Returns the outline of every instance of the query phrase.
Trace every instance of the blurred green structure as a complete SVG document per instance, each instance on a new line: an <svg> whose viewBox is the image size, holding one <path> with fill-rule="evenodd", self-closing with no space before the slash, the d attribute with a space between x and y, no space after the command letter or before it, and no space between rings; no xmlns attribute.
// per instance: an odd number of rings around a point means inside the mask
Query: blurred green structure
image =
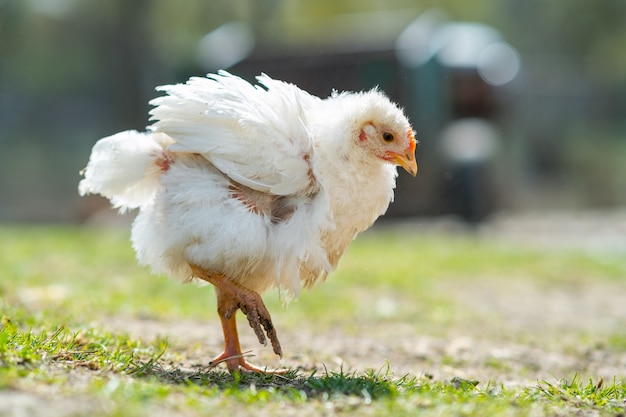
<svg viewBox="0 0 626 417"><path fill-rule="evenodd" d="M458 176L444 156L445 128L465 99L490 108L486 114L462 113L466 119L488 119L499 139L493 154L481 168L481 183L487 187L473 192L473 198L490 203L478 218L499 209L615 207L626 203L626 58L622 48L626 41L626 3L619 0L485 1L474 3L458 1L304 1L252 0L167 2L161 1L0 0L0 222L83 221L99 208L99 200L80 200L75 191L80 172L96 139L126 129L144 129L154 86L177 82L225 66L247 78L261 72L293 82L318 95L328 95L332 89L366 89L379 85L408 110L422 144L418 151L420 174L413 182L400 177L400 189L390 215L434 215L458 212L459 202L448 197L461 195L470 185L449 188ZM516 77L501 87L480 87L462 71L448 69L435 59L417 69L398 58L396 44L412 23L432 12L435 5L445 22L478 22L494 29L518 52L521 64Z"/></svg>

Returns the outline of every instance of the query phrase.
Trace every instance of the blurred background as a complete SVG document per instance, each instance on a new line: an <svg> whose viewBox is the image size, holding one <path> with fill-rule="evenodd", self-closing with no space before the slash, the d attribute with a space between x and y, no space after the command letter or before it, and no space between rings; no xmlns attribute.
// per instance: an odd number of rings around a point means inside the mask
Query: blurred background
<svg viewBox="0 0 626 417"><path fill-rule="evenodd" d="M415 180L402 172L396 197L387 217L450 215L475 225L498 213L549 210L615 209L626 203L626 0L551 0L482 0L471 2L456 0L335 0L329 1L281 0L182 0L0 0L0 222L86 222L107 205L103 199L78 197L79 171L85 166L92 146L99 138L127 129L143 130L148 124L149 100L157 95L153 87L177 82L223 68L250 80L261 72L294 83L316 95L327 96L333 90L361 90L379 86L406 109L421 143L417 151L420 172Z"/></svg>

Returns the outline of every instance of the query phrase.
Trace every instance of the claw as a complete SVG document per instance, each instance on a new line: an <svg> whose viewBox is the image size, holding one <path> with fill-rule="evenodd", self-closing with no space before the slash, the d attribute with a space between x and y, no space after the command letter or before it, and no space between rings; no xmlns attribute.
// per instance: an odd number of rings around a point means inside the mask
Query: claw
<svg viewBox="0 0 626 417"><path fill-rule="evenodd" d="M250 298L240 305L240 308L247 318L250 326L251 326L258 338L259 342L265 346L267 345L267 338L271 342L274 353L282 358L282 350L275 329L271 320L271 316L257 293L249 294Z"/></svg>
<svg viewBox="0 0 626 417"><path fill-rule="evenodd" d="M244 311L243 305L241 309L246 316L248 320L250 326L254 331L260 344L267 346L267 341L259 320L258 314L255 310L251 311Z"/></svg>
<svg viewBox="0 0 626 417"><path fill-rule="evenodd" d="M267 336L270 340L274 353L282 359L282 349L276 333L275 329L271 320L267 320L263 325L267 334Z"/></svg>
<svg viewBox="0 0 626 417"><path fill-rule="evenodd" d="M227 368L231 373L238 372L250 373L273 374L281 375L287 373L289 369L273 369L269 370L265 368L261 368L247 362L246 357L253 356L250 350L237 355L228 355L227 352L224 352L210 362L208 368L213 369L222 363L226 364Z"/></svg>

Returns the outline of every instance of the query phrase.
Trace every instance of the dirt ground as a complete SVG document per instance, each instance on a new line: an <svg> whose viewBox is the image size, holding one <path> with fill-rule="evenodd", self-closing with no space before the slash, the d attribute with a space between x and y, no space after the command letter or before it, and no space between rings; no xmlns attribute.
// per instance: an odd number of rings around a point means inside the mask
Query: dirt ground
<svg viewBox="0 0 626 417"><path fill-rule="evenodd" d="M590 378L626 378L626 353L606 348L605 335L623 333L626 326L626 281L604 282L582 282L574 286L547 288L534 281L477 280L469 282L442 283L438 291L445 293L464 311L469 311L475 319L459 328L451 328L443 334L431 335L417 332L412 324L397 320L369 323L347 320L346 328L338 327L322 332L306 325L298 329L278 329L285 356L282 361L277 360L269 348L260 346L244 322L239 323L243 346L252 350L256 356L254 362L272 367L299 367L303 369L353 370L378 369L387 363L396 375L410 374L427 376L440 380L457 377L512 386L534 385L539 379L555 382L557 378L571 378L575 374ZM387 224L379 227L418 227L421 231L448 233L476 233L480 238L533 247L576 249L594 252L608 252L626 255L626 212L594 213L567 213L516 216L500 216L472 231L453 221L444 220ZM104 327L150 340L160 336L167 337L172 350L183 353L180 360L170 366L193 369L203 366L221 349L221 332L218 321L205 322L183 321L167 322L113 318Z"/></svg>
<svg viewBox="0 0 626 417"><path fill-rule="evenodd" d="M321 331L313 326L277 330L286 356L280 362L268 348L260 346L245 323L240 322L242 346L255 352L251 362L270 367L294 367L307 372L314 369L336 371L379 369L387 364L396 376L407 374L442 380L458 377L479 381L481 387L502 385L509 388L532 386L543 380L553 383L562 378L572 378L576 373L585 379L626 380L626 352L609 346L604 338L612 334L626 334L626 280L583 282L573 286L547 288L536 282L479 279L471 282L442 282L437 290L446 294L462 311L470 313L472 319L459 321L464 325L435 332L418 332L412 322L392 319L369 323L359 320L346 320L346 325ZM448 233L474 233L480 238L540 248L567 248L626 256L626 212L550 214L499 217L471 231L453 221L443 220L387 224L378 227L415 227L422 231ZM169 345L163 366L167 368L194 371L204 368L221 347L221 331L217 318L208 322L189 320L163 321L122 317L111 317L97 324L107 330L127 333L133 337L151 341L158 337L166 337ZM0 415L34 415L45 406L49 416L64 415L65 410L79 408L87 415L91 406L81 399L54 394L0 391ZM70 382L79 384L89 378L88 372L77 370Z"/></svg>

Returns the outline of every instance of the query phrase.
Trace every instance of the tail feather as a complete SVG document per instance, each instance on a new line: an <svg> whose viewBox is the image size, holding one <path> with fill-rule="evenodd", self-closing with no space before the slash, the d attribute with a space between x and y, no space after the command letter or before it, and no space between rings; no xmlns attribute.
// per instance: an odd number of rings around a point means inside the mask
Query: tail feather
<svg viewBox="0 0 626 417"><path fill-rule="evenodd" d="M162 134L155 134L151 132L143 133L135 131L125 131L99 140L94 146L87 167L83 170L84 178L79 184L79 195L99 194L109 199L114 206L122 211L144 206L152 202L158 187L161 170L157 164L165 148L168 144L169 137Z"/></svg>

